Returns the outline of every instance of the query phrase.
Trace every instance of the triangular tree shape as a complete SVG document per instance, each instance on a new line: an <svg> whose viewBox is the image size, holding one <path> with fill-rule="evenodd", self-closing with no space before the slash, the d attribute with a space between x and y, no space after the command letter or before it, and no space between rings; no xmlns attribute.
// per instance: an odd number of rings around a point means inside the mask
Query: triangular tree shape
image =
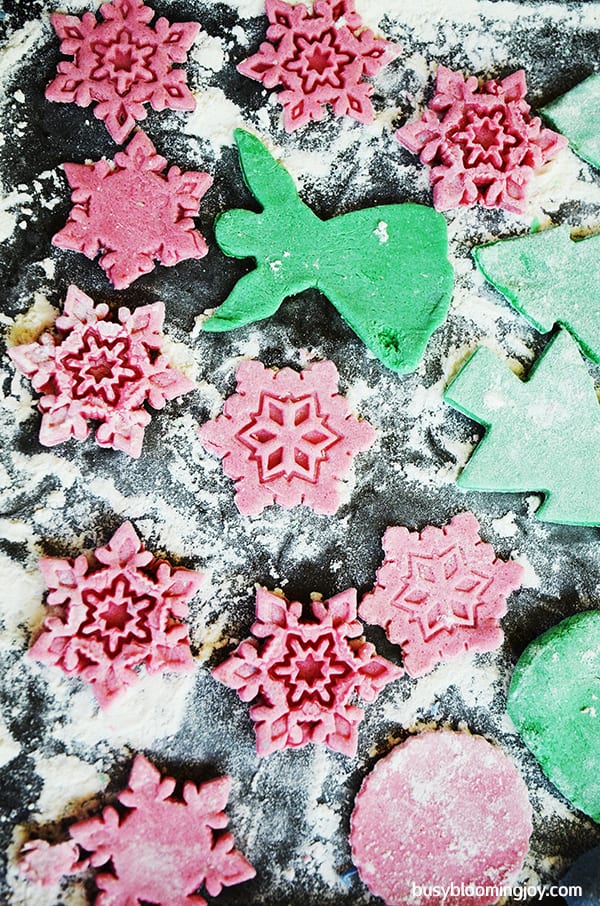
<svg viewBox="0 0 600 906"><path fill-rule="evenodd" d="M571 147L579 156L600 169L600 73L594 73L575 87L540 110L545 118L568 139Z"/></svg>
<svg viewBox="0 0 600 906"><path fill-rule="evenodd" d="M528 381L523 381L489 349L480 346L449 386L445 395L446 402L485 426L488 430L457 480L463 489L509 492L539 492L546 498L536 515L544 521L586 525L600 525L600 410L593 382L575 343L567 332L560 330L532 368Z"/></svg>
<svg viewBox="0 0 600 906"><path fill-rule="evenodd" d="M571 239L569 225L564 225L556 228L476 248L473 253L478 266L488 280L542 333L549 332L556 323L567 328L579 342L584 352L596 362L600 362L600 233L577 242Z"/></svg>
<svg viewBox="0 0 600 906"><path fill-rule="evenodd" d="M385 365L400 373L415 369L432 333L446 318L453 287L452 269L447 257L447 230L444 218L429 207L413 204L376 206L323 221L299 198L292 178L257 138L242 130L235 131L244 178L263 210L259 214L246 210L231 210L216 219L216 239L227 256L255 258L258 267L240 279L226 300L202 326L206 331L227 331L273 315L285 298L315 287L327 296L357 335Z"/></svg>

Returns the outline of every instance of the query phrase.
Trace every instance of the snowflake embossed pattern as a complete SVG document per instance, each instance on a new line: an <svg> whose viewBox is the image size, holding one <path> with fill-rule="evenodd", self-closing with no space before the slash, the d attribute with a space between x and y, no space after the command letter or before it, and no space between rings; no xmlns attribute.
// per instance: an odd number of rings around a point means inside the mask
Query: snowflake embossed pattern
<svg viewBox="0 0 600 906"><path fill-rule="evenodd" d="M525 213L528 189L534 173L551 160L567 145L566 139L552 130L543 127L540 118L530 116L530 107L525 100L527 88L524 71L520 70L502 80L492 79L480 85L475 77L465 77L441 65L438 69L435 94L420 120L406 124L395 133L401 144L417 155L430 169L434 206L439 211L477 203L490 207L500 207L515 213Z"/></svg>
<svg viewBox="0 0 600 906"><path fill-rule="evenodd" d="M131 770L128 787L117 797L123 809L107 806L99 817L92 817L73 824L69 829L70 841L50 846L45 840L33 839L22 848L19 863L19 870L31 880L43 886L54 884L64 875L80 872L89 866L100 870L94 877L99 892L94 906L137 906L143 902L158 906L206 906L206 900L196 892L203 884L210 896L217 896L223 887L241 883L256 876L254 868L235 847L232 833L220 832L229 824L224 810L231 790L231 780L227 775L197 786L191 782L184 783L181 797L176 796L176 781L170 777L161 778L160 772L142 755L137 755Z"/></svg>
<svg viewBox="0 0 600 906"><path fill-rule="evenodd" d="M35 389L43 394L38 404L42 415L40 442L48 447L70 439L85 440L90 432L89 421L99 422L95 437L100 446L122 451L136 458L140 457L145 429L152 417L143 404L147 402L156 409L162 409L167 401L192 390L194 385L187 377L172 368L162 352L164 307L160 302L140 307L131 313L126 307L119 308L118 323L108 319L109 310L106 304L95 305L92 299L73 285L68 290L63 313L55 322L56 331L45 331L37 341L10 348L8 352L18 369L31 380Z"/></svg>
<svg viewBox="0 0 600 906"><path fill-rule="evenodd" d="M303 3L292 5L281 0L266 0L265 6L270 25L267 30L268 42L262 43L258 52L237 66L242 74L261 82L268 88L283 87L277 96L283 107L285 129L290 132L313 120L322 120L325 104L331 105L336 116L347 115L362 123L373 122L374 113L370 98L374 87L362 77L376 75L382 67L398 55L400 49L390 42L375 37L372 31L365 27L351 0L316 0L311 13Z"/></svg>
<svg viewBox="0 0 600 906"><path fill-rule="evenodd" d="M72 191L73 207L66 225L52 239L53 244L61 248L81 252L92 259L100 252L99 262L116 289L125 289L140 276L153 270L157 261L166 266L172 266L185 259L205 257L208 249L200 232L194 229L193 217L198 216L200 200L213 182L208 173L193 171L182 172L177 166L171 166L166 173L167 161L156 153L154 146L143 132L138 132L125 150L116 154L113 167L104 159L91 164L64 163L64 169Z"/></svg>
<svg viewBox="0 0 600 906"><path fill-rule="evenodd" d="M288 508L303 503L318 513L331 514L338 510L340 480L348 473L354 454L369 448L375 439L375 432L368 423L357 419L351 414L346 400L338 394L338 373L332 361L315 363L300 373L290 368L274 371L254 360L240 363L237 372L237 392L227 399L223 414L200 428L200 437L206 449L222 458L224 473L236 481L236 506L245 515L255 515L274 502Z"/></svg>
<svg viewBox="0 0 600 906"><path fill-rule="evenodd" d="M402 645L405 669L410 676L421 676L440 662L468 650L489 651L499 647L504 636L497 621L506 613L506 597L521 584L523 569L517 562L497 560L492 546L482 541L479 535L479 525L473 514L467 512L456 516L442 528L427 526L420 534L401 527L387 528L383 540L385 559L377 574L376 587L360 602L359 615L367 622L383 626L391 642Z"/></svg>
<svg viewBox="0 0 600 906"><path fill-rule="evenodd" d="M79 676L91 685L100 705L106 707L119 693L138 680L137 669L143 664L150 673L166 671L191 671L194 667L185 620L188 613L188 602L198 590L203 578L202 574L183 568L173 568L167 561L155 559L142 545L131 523L124 522L106 545L95 550L92 564L83 553L75 559L41 558L40 568L49 591L47 602L52 610L30 650L30 655L41 662L60 667L66 674Z"/></svg>
<svg viewBox="0 0 600 906"><path fill-rule="evenodd" d="M278 594L258 587L256 597L256 620L251 630L256 639L245 639L226 661L212 671L216 679L237 691L243 702L256 701L249 711L255 726L257 752L262 757L285 748L298 748L310 742L323 744L348 756L355 755L357 747L357 729L364 712L351 701L357 696L370 703L386 685L403 674L402 669L375 653L375 648L362 637L362 624L356 618L356 591L351 588L324 602L315 596L311 603L310 618L303 619L302 603L288 601Z"/></svg>
<svg viewBox="0 0 600 906"><path fill-rule="evenodd" d="M173 69L172 63L184 63L200 28L197 22L170 23L161 16L152 28L149 24L155 13L141 0L114 0L101 6L100 11L103 21L98 21L92 12L86 12L80 20L77 16L58 13L51 15L51 22L61 42L60 51L74 60L59 62L56 78L46 88L46 99L59 102L74 102L83 108L95 103L94 115L103 121L113 139L119 144L123 143L138 121L146 117L145 103L149 102L156 111L168 108L188 111L195 110L195 101L186 83L186 72L181 69Z"/></svg>

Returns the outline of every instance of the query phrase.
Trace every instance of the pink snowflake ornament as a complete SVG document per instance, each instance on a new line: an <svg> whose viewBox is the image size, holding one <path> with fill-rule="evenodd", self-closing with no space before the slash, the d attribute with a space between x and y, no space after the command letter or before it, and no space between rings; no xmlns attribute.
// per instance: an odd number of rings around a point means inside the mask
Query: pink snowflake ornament
<svg viewBox="0 0 600 906"><path fill-rule="evenodd" d="M151 903L157 906L207 906L206 899L195 892L203 885L211 896L217 896L223 887L241 883L256 876L254 868L234 846L233 835L221 832L229 823L224 811L231 789L231 779L225 776L197 786L190 781L184 784L181 798L175 795L176 781L169 777L162 779L159 771L142 755L137 755L131 770L128 788L119 794L118 800L127 810L126 814L111 806L104 808L102 814L73 824L69 830L71 842L53 846L50 850L68 847L71 852L82 850L89 854L89 865L105 869L95 875L95 882L100 892L95 901L96 906L120 906L126 904ZM30 879L43 885L55 883L56 873L44 875L43 870L31 871L32 853L42 841L34 840L23 848L18 868ZM82 870L88 862L69 865L64 860L64 874Z"/></svg>
<svg viewBox="0 0 600 906"><path fill-rule="evenodd" d="M195 110L195 101L186 83L186 72L181 69L173 69L173 63L184 63L200 28L197 22L185 22L172 25L162 16L152 28L149 24L155 13L141 0L114 0L101 6L100 11L103 21L98 21L92 12L86 12L80 20L77 16L58 13L51 15L51 22L61 42L60 51L74 59L58 63L57 77L46 88L46 99L59 102L74 102L83 107L95 104L94 115L103 121L113 139L119 144L123 143L138 121L146 117L145 103L150 103L155 110L169 108L188 111Z"/></svg>
<svg viewBox="0 0 600 906"><path fill-rule="evenodd" d="M439 663L469 650L490 651L502 644L503 634L498 621L506 612L506 597L522 583L523 567L515 562L498 560L492 547L479 537L479 525L474 515L467 512L454 517L442 528L427 526L420 534L401 527L387 528L383 540L385 559L377 574L375 589L364 597L359 608L359 614L366 622L383 626L390 641L402 646L405 669L410 676L421 676Z"/></svg>
<svg viewBox="0 0 600 906"><path fill-rule="evenodd" d="M68 675L79 677L90 684L101 706L106 708L125 688L137 682L139 668L143 665L150 674L168 671L190 671L194 669L187 628L188 602L196 593L203 579L203 574L183 568L174 568L167 561L155 559L144 547L131 523L124 522L105 546L96 549L91 564L83 553L75 559L41 558L39 565L49 591L47 603L52 609L29 652L32 657L44 663L59 667Z"/></svg>
<svg viewBox="0 0 600 906"><path fill-rule="evenodd" d="M289 509L301 503L322 514L332 514L338 509L340 501L340 483L350 469L354 455L369 448L375 440L375 432L367 422L358 420L351 414L347 401L338 394L338 372L331 361L316 363L299 373L289 367L278 371L266 368L259 361L243 361L237 369L237 392L227 399L223 414L200 428L200 435L204 448L222 458L224 472L236 482L235 504L243 515L255 515L274 502Z"/></svg>
<svg viewBox="0 0 600 906"><path fill-rule="evenodd" d="M91 164L64 163L64 168L72 193L73 207L66 224L52 239L53 244L61 248L81 252L91 259L101 252L99 263L116 289L125 289L140 276L153 270L156 261L166 266L173 266L185 259L199 259L207 254L208 248L200 232L194 229L193 217L198 216L200 200L213 182L208 173L193 171L182 172L177 166L171 166L166 173L167 161L157 154L153 144L143 132L138 132L123 151L116 153L113 165L103 159Z"/></svg>
<svg viewBox="0 0 600 906"><path fill-rule="evenodd" d="M95 305L92 299L72 284L68 290L63 313L55 322L56 331L45 331L35 342L10 348L8 352L19 371L31 379L34 389L42 394L38 404L42 415L40 442L49 447L70 439L85 440L90 434L90 421L98 423L95 439L100 446L122 451L136 458L140 457L145 429L152 418L143 403L162 410L166 402L192 390L194 386L190 380L172 367L161 350L164 339L162 332L164 305L160 302L139 307L134 312L122 306L118 313L118 323L108 319L109 310L106 304Z"/></svg>
<svg viewBox="0 0 600 906"><path fill-rule="evenodd" d="M237 691L243 702L256 701L249 711L255 726L257 752L262 757L285 748L299 748L310 742L323 744L348 756L355 756L357 747L357 728L363 716L363 710L352 702L358 697L372 703L385 686L402 675L402 670L376 653L375 648L362 637L362 625L356 618L356 590L349 589L324 602L316 597L311 602L309 619L302 619L302 603L288 602L283 596L258 587L256 595L256 621L250 630L256 638L243 641L230 657L213 671L214 678Z"/></svg>
<svg viewBox="0 0 600 906"><path fill-rule="evenodd" d="M399 48L391 42L375 37L373 32L365 27L351 0L316 0L310 12L302 2L292 5L282 0L266 0L265 7L270 24L267 30L268 42L262 43L258 52L237 66L242 74L261 82L268 88L283 87L277 96L283 107L285 129L290 132L313 120L322 120L325 105L330 103L336 116L346 115L362 123L373 122L374 113L370 98L374 87L364 80L364 76L372 76L399 54Z"/></svg>
<svg viewBox="0 0 600 906"><path fill-rule="evenodd" d="M492 79L480 85L475 77L464 78L461 74L441 66L437 70L436 93L420 120L405 125L395 133L401 144L420 157L422 163L429 166L435 208L441 211L477 203L518 213L526 212L529 185L535 173L567 146L567 140L556 132L543 127L540 118L530 116L530 107L525 100L527 89L524 71L520 70L503 79Z"/></svg>

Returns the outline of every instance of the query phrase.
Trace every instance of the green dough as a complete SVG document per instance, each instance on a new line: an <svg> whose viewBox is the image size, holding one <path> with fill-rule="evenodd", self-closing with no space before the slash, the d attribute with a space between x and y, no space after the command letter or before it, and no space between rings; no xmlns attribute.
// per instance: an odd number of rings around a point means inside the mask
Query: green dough
<svg viewBox="0 0 600 906"><path fill-rule="evenodd" d="M582 158L596 167L600 167L600 73L595 73L541 110L545 118L557 129L566 136L573 150Z"/></svg>
<svg viewBox="0 0 600 906"><path fill-rule="evenodd" d="M533 367L527 381L522 381L490 349L479 347L447 388L444 400L488 429L458 479L461 488L486 491L539 492L546 498L536 514L543 521L585 525L600 525L600 411L593 381L576 344L567 331L560 330L550 342Z"/></svg>
<svg viewBox="0 0 600 906"><path fill-rule="evenodd" d="M218 243L227 256L255 258L258 267L240 279L218 310L203 325L204 331L226 331L273 315L286 297L314 287L327 296L353 330L382 362L399 373L414 370L432 333L445 320L453 288L453 272L447 257L447 228L443 216L428 207L412 204L378 206L321 221L300 199L291 177L255 136L238 129L235 133L244 179L264 210L260 213L243 210L230 210L217 218L215 230Z"/></svg>
<svg viewBox="0 0 600 906"><path fill-rule="evenodd" d="M539 761L546 775L568 800L600 823L600 611L588 611L568 618L531 643L517 663L508 694L507 710L528 747Z"/></svg>
<svg viewBox="0 0 600 906"><path fill-rule="evenodd" d="M476 248L473 253L478 266L485 276L540 332L547 333L557 323L563 325L576 337L585 353L596 362L600 363L600 233L578 242L570 239L570 228L566 225L536 233Z"/></svg>

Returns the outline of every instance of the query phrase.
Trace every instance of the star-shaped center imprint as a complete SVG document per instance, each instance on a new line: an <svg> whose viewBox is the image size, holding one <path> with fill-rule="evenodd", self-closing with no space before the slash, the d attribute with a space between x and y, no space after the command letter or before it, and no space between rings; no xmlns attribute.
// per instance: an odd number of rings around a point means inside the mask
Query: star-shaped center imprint
<svg viewBox="0 0 600 906"><path fill-rule="evenodd" d="M139 46L129 31L123 30L119 34L114 44L107 44L100 42L96 42L92 45L92 49L98 60L98 65L90 77L99 80L106 79L113 85L117 93L121 96L126 95L136 82L145 82L149 83L156 80L148 64L149 60L156 51L152 46Z"/></svg>
<svg viewBox="0 0 600 906"><path fill-rule="evenodd" d="M351 55L340 50L335 45L335 35L334 31L328 31L316 40L310 40L300 35L296 37L295 43L296 49L296 57L285 64L284 68L291 72L296 72L303 83L305 92L309 93L314 91L317 86L324 85L329 85L337 89L342 88L344 68L352 61Z"/></svg>
<svg viewBox="0 0 600 906"><path fill-rule="evenodd" d="M147 643L151 640L151 632L147 622L148 615L156 605L156 599L148 594L136 594L126 576L117 576L105 591L86 590L82 594L82 600L87 609L87 617L81 624L79 630L80 635L99 641L110 656L118 654L126 643L137 641Z"/></svg>
<svg viewBox="0 0 600 906"><path fill-rule="evenodd" d="M105 547L96 548L91 562L83 553L75 559L41 558L40 568L48 586L48 604L52 609L30 651L31 655L42 662L57 666L69 675L76 675L90 683L100 704L105 707L128 686L137 681L140 667L145 666L151 673L194 670L186 620L189 602L202 582L202 575L158 559L145 549L130 522L120 526Z"/></svg>
<svg viewBox="0 0 600 906"><path fill-rule="evenodd" d="M291 634L287 640L285 654L281 661L273 665L269 671L271 676L277 680L283 680L287 690L287 698L289 706L296 706L311 702L328 707L333 704L337 687L342 679L351 673L349 666L336 656L335 641L332 636L319 637L312 642Z"/></svg>
<svg viewBox="0 0 600 906"><path fill-rule="evenodd" d="M142 372L130 363L130 341L126 338L113 338L101 337L97 331L90 329L82 336L81 346L76 352L66 355L62 361L64 368L73 374L73 396L78 399L101 397L106 404L113 405L119 400L123 387L128 383L138 381L143 377Z"/></svg>
<svg viewBox="0 0 600 906"><path fill-rule="evenodd" d="M326 423L326 417L321 415L317 398L314 394L299 398L282 399L264 392L261 396L259 411L251 415L251 423L236 435L240 442L252 451L252 459L257 462L261 483L282 477L289 481L295 477L315 484L318 479L319 465L326 457L326 452L341 439L341 435L331 430Z"/></svg>
<svg viewBox="0 0 600 906"><path fill-rule="evenodd" d="M252 627L253 638L245 639L226 660L212 671L219 681L236 690L244 702L254 701L249 714L255 725L257 751L260 756L266 756L277 750L300 747L310 743L324 744L351 757L356 754L359 724L364 714L356 699L372 703L384 687L402 674L402 670L377 654L373 645L366 642L362 634L362 625L356 618L356 589L348 589L325 602L313 595L307 620L301 602L291 602L277 594L258 587L256 598L256 621Z"/></svg>
<svg viewBox="0 0 600 906"><path fill-rule="evenodd" d="M477 624L476 611L485 602L485 593L492 581L490 577L481 575L470 569L460 548L455 545L436 557L409 553L409 575L402 591L393 597L392 605L410 613L409 620L418 624L425 641L429 641L436 633L461 627L472 628Z"/></svg>
<svg viewBox="0 0 600 906"><path fill-rule="evenodd" d="M464 147L465 159L468 166L475 166L479 164L489 164L493 167L501 170L511 149L518 144L519 138L510 132L505 121L504 111L497 111L491 115L478 115L473 113L470 121L464 130L456 133L453 140Z"/></svg>

